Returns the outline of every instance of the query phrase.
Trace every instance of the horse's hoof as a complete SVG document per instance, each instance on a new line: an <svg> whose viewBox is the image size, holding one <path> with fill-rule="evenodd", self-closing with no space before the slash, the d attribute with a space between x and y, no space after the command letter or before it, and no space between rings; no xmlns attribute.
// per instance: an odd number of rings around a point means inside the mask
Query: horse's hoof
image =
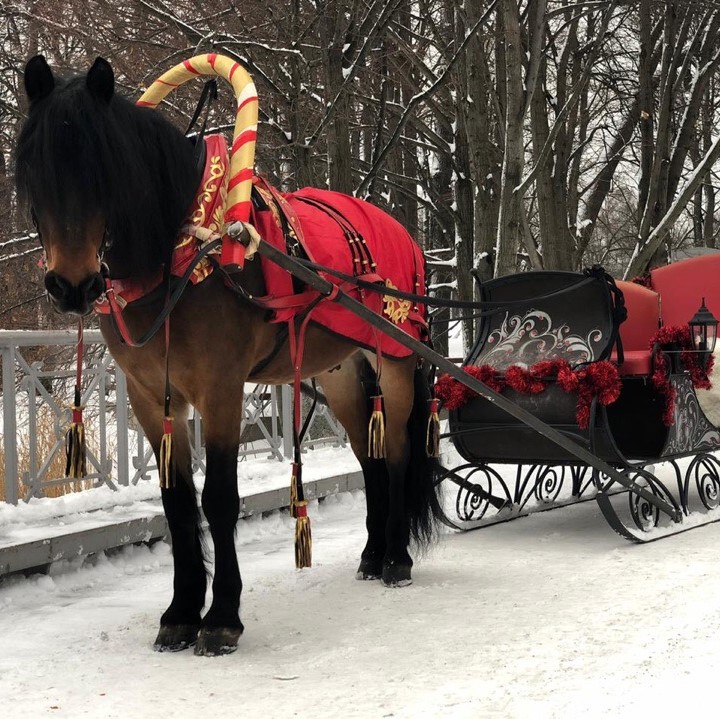
<svg viewBox="0 0 720 719"><path fill-rule="evenodd" d="M376 580L382 578L382 560L376 561L378 560L361 559L360 564L356 573L356 580Z"/></svg>
<svg viewBox="0 0 720 719"><path fill-rule="evenodd" d="M200 656L216 656L229 654L236 651L239 638L243 632L242 624L239 628L205 627L200 629L194 651L195 655Z"/></svg>
<svg viewBox="0 0 720 719"><path fill-rule="evenodd" d="M154 650L160 652L176 652L181 651L189 647L195 643L198 637L199 625L161 625L159 632L153 646Z"/></svg>
<svg viewBox="0 0 720 719"><path fill-rule="evenodd" d="M390 587L404 587L412 584L411 573L411 565L390 563L383 564L382 579L383 586Z"/></svg>

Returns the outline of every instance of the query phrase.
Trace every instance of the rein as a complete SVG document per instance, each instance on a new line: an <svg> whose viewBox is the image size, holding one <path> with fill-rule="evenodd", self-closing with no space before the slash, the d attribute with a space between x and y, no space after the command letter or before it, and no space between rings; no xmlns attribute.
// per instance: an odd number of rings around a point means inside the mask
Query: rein
<svg viewBox="0 0 720 719"><path fill-rule="evenodd" d="M480 310L473 317L491 316L500 312L508 306L530 302L550 299L578 289L590 283L599 277L603 277L607 280L613 279L598 267L594 267L584 271L585 277L563 288L541 295L513 300L497 301L466 301L438 298L406 292L375 282L364 280L357 276L349 275L333 268L300 258L294 257L295 262L317 273L326 273L344 282L372 292L425 305L429 307Z"/></svg>

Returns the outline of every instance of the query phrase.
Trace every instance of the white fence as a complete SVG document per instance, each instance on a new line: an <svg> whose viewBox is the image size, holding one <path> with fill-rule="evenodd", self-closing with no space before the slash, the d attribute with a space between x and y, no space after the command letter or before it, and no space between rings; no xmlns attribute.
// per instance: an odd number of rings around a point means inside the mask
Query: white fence
<svg viewBox="0 0 720 719"><path fill-rule="evenodd" d="M2 440L5 502L16 504L19 499L44 496L49 488L72 483L59 470L64 454L64 436L71 417L69 405L74 384L73 349L78 337L74 331L0 331L0 348L2 375ZM88 486L107 485L114 488L148 479L150 472L156 468L153 453L133 417L128 403L125 377L109 355L99 331L85 331L86 354L82 395L88 439ZM292 454L292 391L290 386L274 387L259 385L249 388L244 397L244 421L241 436L240 460L260 453L282 460ZM304 447L324 444L345 445L344 431L321 402L317 408L304 440ZM191 421L194 471L204 471L204 451L200 416L192 416Z"/></svg>

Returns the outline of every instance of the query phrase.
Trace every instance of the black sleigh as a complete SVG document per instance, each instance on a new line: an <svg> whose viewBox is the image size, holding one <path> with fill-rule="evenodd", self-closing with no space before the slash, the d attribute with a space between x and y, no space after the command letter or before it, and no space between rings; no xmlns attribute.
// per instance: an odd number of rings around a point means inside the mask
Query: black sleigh
<svg viewBox="0 0 720 719"><path fill-rule="evenodd" d="M720 449L720 433L701 408L697 395L708 386L712 360L704 332L714 333L711 313L709 326L689 326L703 300L720 317L720 288L714 288L713 276L720 276L720 255L685 261L654 271L644 285L614 280L597 267L583 273L531 272L499 278L482 284L481 293L485 309L477 327L477 341L463 363L466 371L662 500L680 512L694 523L720 520L720 464L713 451ZM627 489L499 407L444 376L439 379L436 390L448 411L448 435L459 458L446 458L445 465L454 467L442 476L453 502L446 504L446 522L464 530L595 497L614 530L634 541L648 541L681 529L653 505Z"/></svg>

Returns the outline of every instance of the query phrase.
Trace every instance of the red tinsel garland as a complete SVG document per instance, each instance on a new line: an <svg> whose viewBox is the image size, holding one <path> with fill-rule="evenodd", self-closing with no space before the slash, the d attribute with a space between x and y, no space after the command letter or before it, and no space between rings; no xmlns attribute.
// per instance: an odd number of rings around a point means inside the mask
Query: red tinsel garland
<svg viewBox="0 0 720 719"><path fill-rule="evenodd" d="M693 385L697 389L710 389L712 385L709 378L714 365L714 355L709 355L706 368L701 365L699 353L695 351L689 326L685 325L669 325L661 328L656 332L651 341L650 348L654 351L656 347L676 343L680 349L680 358L683 368L688 372ZM669 379L670 371L667 354L658 351L654 358L654 370L652 376L652 382L657 391L665 397L665 409L663 413L663 423L669 427L674 423L674 408L676 392Z"/></svg>
<svg viewBox="0 0 720 719"><path fill-rule="evenodd" d="M505 370L504 375L489 365L467 366L463 370L496 392L501 392L506 386L522 394L534 394L544 391L550 380L555 380L565 393L578 392L576 420L581 428L588 428L590 417L590 406L595 396L602 405L608 405L616 401L621 391L621 383L617 367L608 361L596 362L575 370L565 360L557 359L539 362L527 369L519 366L511 366ZM451 410L458 409L478 394L449 375L445 374L438 379L435 386L435 396L442 401L444 408Z"/></svg>

